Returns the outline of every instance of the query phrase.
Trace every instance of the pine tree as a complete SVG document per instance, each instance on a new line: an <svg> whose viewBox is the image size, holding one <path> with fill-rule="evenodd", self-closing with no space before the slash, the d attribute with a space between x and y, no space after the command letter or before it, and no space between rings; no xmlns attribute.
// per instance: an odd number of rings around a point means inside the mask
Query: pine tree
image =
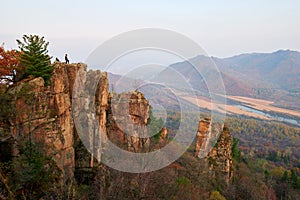
<svg viewBox="0 0 300 200"><path fill-rule="evenodd" d="M44 40L44 37L40 37L36 35L29 35L31 36L24 35L23 38L23 43L19 40L17 40L18 46L21 50L20 55L20 63L24 68L24 73L22 77L23 78L25 78L31 75L31 76L36 77L41 77L45 80L45 85L49 85L50 83L50 79L53 69L53 68L50 63L51 58L48 54L47 46L48 48L49 43Z"/></svg>
<svg viewBox="0 0 300 200"><path fill-rule="evenodd" d="M241 160L241 153L239 149L238 142L239 144L239 139L237 138L233 138L232 145L232 152L233 158L236 162L240 162Z"/></svg>

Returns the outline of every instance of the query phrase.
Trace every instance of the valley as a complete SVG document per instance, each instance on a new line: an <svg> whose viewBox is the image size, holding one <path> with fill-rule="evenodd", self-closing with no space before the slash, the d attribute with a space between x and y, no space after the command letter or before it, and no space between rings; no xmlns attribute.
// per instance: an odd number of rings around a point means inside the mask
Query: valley
<svg viewBox="0 0 300 200"><path fill-rule="evenodd" d="M223 114L225 113L232 116L235 115L241 115L254 118L265 120L273 120L277 121L286 122L295 125L300 126L299 121L300 117L300 113L299 111L282 108L274 106L272 101L265 100L248 97L238 96L233 96L230 95L226 96L227 100L227 105L223 105L217 102L215 104L215 110ZM213 109L213 105L209 98L201 97L195 98L188 95L180 95L180 99L181 98L193 104L198 106L199 108L211 110Z"/></svg>

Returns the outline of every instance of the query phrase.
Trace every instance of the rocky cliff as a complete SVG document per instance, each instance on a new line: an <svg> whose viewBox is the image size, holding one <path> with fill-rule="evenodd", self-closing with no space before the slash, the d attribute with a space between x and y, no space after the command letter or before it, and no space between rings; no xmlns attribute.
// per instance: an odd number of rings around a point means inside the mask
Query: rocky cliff
<svg viewBox="0 0 300 200"><path fill-rule="evenodd" d="M112 93L110 96L110 101L108 113L108 122L109 120L108 129L108 136L111 141L120 145L121 146L126 145L126 150L134 152L144 152L149 151L150 140L147 136L147 125L149 118L149 114L150 106L148 101L141 92L133 92L118 94Z"/></svg>
<svg viewBox="0 0 300 200"><path fill-rule="evenodd" d="M215 145L204 159L204 160L209 171L214 177L216 175L221 176L228 183L231 177L233 172L232 159L232 139L229 131L227 125L224 125L223 129L220 134ZM206 142L212 131L212 124L210 118L205 118L199 122L196 142L195 149L195 156L199 156L206 147Z"/></svg>
<svg viewBox="0 0 300 200"><path fill-rule="evenodd" d="M51 85L45 88L43 78L35 78L24 80L7 91L15 97L10 105L16 105L14 109L16 112L9 120L11 129L11 133L17 141L29 137L44 143L47 147L48 154L52 156L64 175L72 180L75 167L92 167L101 160L101 144L97 144L97 140L101 139L102 143L106 142L107 136L115 143L120 142L121 146L125 145L127 150L135 152L140 152L148 149L150 140L147 138L140 138L141 134L147 137L147 130L146 126L148 121L150 105L141 92L135 92L109 95L107 74L99 71L86 71L86 64L71 64L57 63L54 67L54 71L51 80ZM92 151L81 154L78 152L87 146ZM84 138L79 136L76 129L87 135ZM95 127L94 120L97 120L99 127ZM100 80L95 86L94 80ZM74 153L74 148L80 150ZM94 106L94 110L91 110L91 106Z"/></svg>
<svg viewBox="0 0 300 200"><path fill-rule="evenodd" d="M67 180L74 181L74 173L81 177L86 173L86 169L98 168L98 177L104 183L110 180L109 176L118 175L118 173L110 171L104 166L100 164L102 152L108 139L123 149L138 153L153 151L167 144L168 138L168 130L165 126L157 139L148 138L148 130L150 105L144 95L138 91L118 94L108 92L108 81L106 72L94 71L87 71L86 64L72 64L56 63L50 85L45 88L43 78L31 78L20 82L8 89L7 93L14 97L9 103L12 113L5 122L0 122L2 127L6 124L10 129L10 133L15 143L13 155L18 155L18 145L28 140L43 143L47 156L52 158L61 172L60 182L64 184ZM204 160L208 169L213 176L220 172L226 177L227 183L231 176L231 138L229 132L225 126L215 147ZM211 124L209 119L200 120L195 149L196 156L200 154L210 134ZM177 176L185 170L178 162L162 171L171 169L172 176ZM140 179L140 175L130 175L132 181ZM146 174L145 179L149 181L152 175ZM103 195L105 185L101 183L101 190ZM144 192L148 184L142 184ZM195 160L195 157L189 159Z"/></svg>
<svg viewBox="0 0 300 200"><path fill-rule="evenodd" d="M52 157L61 171L63 180L73 180L75 167L75 159L74 142L79 140L74 124L74 119L72 113L72 106L73 88L77 74L81 77L82 84L86 84L91 76L100 75L100 79L98 85L95 95L95 99L97 103L95 107L97 117L102 131L106 136L106 111L108 104L108 83L106 74L99 71L94 71L86 72L86 64L71 64L67 65L63 63L57 63L54 67L53 74L51 78L51 85L47 87L44 86L44 82L42 78L33 78L21 81L16 85L8 89L7 93L14 97L10 102L12 113L8 119L11 134L16 142L17 147L14 147L14 154L18 155L18 144L28 141L43 143L48 156ZM90 156L90 165L94 165L93 156ZM92 135L88 137L95 139ZM83 101L82 106L85 106Z"/></svg>
<svg viewBox="0 0 300 200"><path fill-rule="evenodd" d="M90 168L100 163L102 151L102 145L106 143L107 139L107 132L106 128L107 120L108 98L108 81L106 72L94 71L87 71L85 66L78 70L74 77L72 77L73 82L72 103L73 120L75 125L74 134L75 140L74 149L75 147L76 167L79 168Z"/></svg>
<svg viewBox="0 0 300 200"><path fill-rule="evenodd" d="M8 91L14 98L11 103L14 112L9 121L11 129L11 133L16 142L17 146L23 142L28 142L28 140L37 143L43 143L46 150L47 155L52 157L61 171L62 172L63 180L73 179L74 169L73 131L74 127L71 110L71 105L68 73L64 65L57 65L54 70L54 73L51 79L51 86L45 87L43 78L36 78L22 81L15 86L9 89ZM18 148L14 147L15 154L18 154Z"/></svg>

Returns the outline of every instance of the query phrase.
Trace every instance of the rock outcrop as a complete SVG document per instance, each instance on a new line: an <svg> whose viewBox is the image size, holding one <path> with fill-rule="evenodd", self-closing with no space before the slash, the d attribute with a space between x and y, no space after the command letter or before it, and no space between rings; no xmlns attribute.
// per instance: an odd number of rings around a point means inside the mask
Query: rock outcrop
<svg viewBox="0 0 300 200"><path fill-rule="evenodd" d="M160 130L159 141L160 146L164 145L165 141L166 142L168 135L168 131L167 127L163 127L161 131Z"/></svg>
<svg viewBox="0 0 300 200"><path fill-rule="evenodd" d="M210 152L207 158L210 166L210 170L216 173L218 173L222 175L220 176L224 176L224 180L228 183L230 179L232 176L233 171L232 162L232 148L231 150L232 144L232 139L229 131L227 126L225 125L222 132L219 137L217 142L214 147Z"/></svg>
<svg viewBox="0 0 300 200"><path fill-rule="evenodd" d="M8 93L11 93L14 98L11 103L12 106L15 111L14 116L9 119L11 130L11 134L15 140L17 145L23 143L30 141L43 144L47 155L52 157L61 171L63 176L63 180L72 179L74 172L74 160L73 137L73 123L71 113L71 104L69 96L68 79L66 79L66 70L61 66L59 66L54 69L54 74L51 79L52 83L51 86L45 87L43 78L36 78L29 80L24 80L14 87L9 89ZM18 155L18 149L16 146L14 153Z"/></svg>
<svg viewBox="0 0 300 200"><path fill-rule="evenodd" d="M8 91L14 98L11 103L14 111L14 115L10 117L9 121L11 129L11 134L18 144L29 139L33 141L43 143L46 149L47 155L52 157L58 167L62 172L63 180L69 179L72 180L74 176L75 164L74 140L78 140L79 138L75 130L74 119L72 113L72 109L73 87L75 83L77 74L80 76L80 81L85 85L85 81L89 81L89 77L96 75L100 76L100 80L98 84L94 95L96 104L95 103L96 117L101 127L102 133L106 135L106 111L108 103L108 82L106 73L102 73L98 71L87 73L85 64L71 64L57 63L55 64L50 86L44 86L44 82L42 78L33 78L22 81L15 86L11 87ZM91 166L93 162L93 156L91 156ZM93 135L87 137L95 139ZM15 150L15 154L19 153Z"/></svg>
<svg viewBox="0 0 300 200"><path fill-rule="evenodd" d="M63 185L68 180L73 181L76 174L82 177L89 173L92 177L99 177L100 193L103 197L107 185L111 185L109 189L114 191L114 184L117 185L119 180L111 180L110 175L124 180L121 173L100 164L108 140L125 150L137 153L143 153L156 150L168 144L168 129L164 126L160 131L158 137L150 137L149 128L150 107L149 102L142 93L137 91L118 94L108 92L109 85L106 72L88 71L86 64L72 64L56 63L50 85L45 87L43 78L33 78L25 80L11 87L8 91L14 98L11 103L13 114L8 116L10 132L16 144L21 143L30 140L43 143L47 154L53 159L62 173L60 181ZM231 135L225 125L215 146L202 161L208 172L214 176L221 173L227 183L232 175ZM214 137L211 130L215 128L211 123L210 119L206 118L199 122L195 152L196 156L204 154L211 137ZM125 174L130 180L144 180L142 186L143 195L153 176L160 180L160 174L170 173L174 177L185 172L185 168L181 166L181 162L171 164L172 171L166 168L157 173L147 173L141 178L140 174ZM199 164L201 162L192 154L184 158ZM13 152L16 156L19 152L16 145ZM99 175L93 176L94 172ZM196 169L203 170L200 167Z"/></svg>
<svg viewBox="0 0 300 200"><path fill-rule="evenodd" d="M204 159L208 170L212 176L219 175L217 176L222 176L224 180L228 183L232 175L232 148L231 150L232 143L232 139L228 128L225 124L213 148L209 152ZM211 137L212 127L211 121L208 117L199 122L196 142L195 149L195 156L201 155L201 153L206 152L207 144L209 137Z"/></svg>
<svg viewBox="0 0 300 200"><path fill-rule="evenodd" d="M119 144L121 146L126 145L128 151L137 152L145 152L149 151L150 140L148 136L148 131L146 126L148 122L149 118L149 114L150 106L148 101L141 92L134 92L125 93L117 94L111 94L110 99L110 104L108 115L109 122L108 129L108 135L109 139L115 143Z"/></svg>
<svg viewBox="0 0 300 200"><path fill-rule="evenodd" d="M75 123L74 135L75 145L74 143L75 153L75 168L89 168L95 166L100 163L103 145L107 140L107 132L106 128L107 120L108 98L108 81L106 72L94 71L92 70L86 71L86 64L81 67L76 66L72 67L68 66L67 69L68 70L69 88L73 90L69 92L72 103L72 110L74 125Z"/></svg>
<svg viewBox="0 0 300 200"><path fill-rule="evenodd" d="M12 94L15 98L11 104L16 106L17 113L10 120L11 133L16 140L20 142L29 135L33 139L45 144L47 154L53 158L64 176L73 179L75 168L89 168L98 165L101 160L102 149L108 138L114 143L124 147L127 150L134 152L145 152L149 151L150 139L148 135L147 125L149 118L150 105L142 93L136 91L127 93L109 95L107 73L98 71L87 71L87 66L84 64L71 64L57 63L55 64L50 86L45 87L44 82L42 78L33 78L22 81L15 86L11 87L8 92ZM162 142L166 137L166 131L164 130L159 142Z"/></svg>
<svg viewBox="0 0 300 200"><path fill-rule="evenodd" d="M45 87L43 78L36 78L29 80L24 80L14 87L9 89L8 93L11 93L15 98L11 104L16 106L15 113L15 117L10 119L11 127L11 133L18 143L26 139L35 140L39 142L45 143L46 146L52 146L47 149L47 153L50 155L54 154L54 159L59 167L67 177L73 177L74 158L73 139L73 125L71 117L71 105L69 96L68 79L66 79L66 70L61 66L55 68L53 77L51 79L52 82L51 87Z"/></svg>
<svg viewBox="0 0 300 200"><path fill-rule="evenodd" d="M196 137L197 137L195 149L195 156L197 156L202 155L204 150L207 147L205 146L207 141L206 141L211 131L211 128L210 119L206 118L202 120L201 120L198 125L198 129Z"/></svg>

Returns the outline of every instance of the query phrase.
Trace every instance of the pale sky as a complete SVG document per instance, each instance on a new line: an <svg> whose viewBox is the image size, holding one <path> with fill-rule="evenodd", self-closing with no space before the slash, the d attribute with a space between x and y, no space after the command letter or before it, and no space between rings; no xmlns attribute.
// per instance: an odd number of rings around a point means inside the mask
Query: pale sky
<svg viewBox="0 0 300 200"><path fill-rule="evenodd" d="M187 0L111 0L107 1L97 0L50 0L5 0L0 0L1 9L0 16L1 21L0 38L0 43L4 42L7 49L17 47L15 40L25 34L37 34L45 37L50 43L49 47L51 56L63 59L64 54L68 52L71 62L84 61L93 50L104 41L123 32L141 28L162 28L172 30L185 35L195 41L212 56L225 57L243 53L260 52L271 52L281 49L288 49L300 51L300 0L294 0Z"/></svg>

